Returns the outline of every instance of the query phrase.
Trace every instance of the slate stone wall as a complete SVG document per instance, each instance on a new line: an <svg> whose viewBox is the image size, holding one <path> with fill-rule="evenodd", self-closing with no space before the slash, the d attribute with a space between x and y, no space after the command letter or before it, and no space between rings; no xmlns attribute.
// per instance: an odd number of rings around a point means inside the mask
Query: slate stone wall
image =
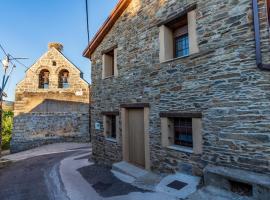
<svg viewBox="0 0 270 200"><path fill-rule="evenodd" d="M89 142L89 113L80 114L76 113L57 113L59 114L51 113L30 113L14 117L14 123L17 126L14 126L11 144L11 152L13 153L29 149L43 145L58 142Z"/></svg>
<svg viewBox="0 0 270 200"><path fill-rule="evenodd" d="M102 123L101 111L120 111L120 104L140 102L150 103L150 153L152 169L162 172L184 171L200 175L207 164L212 164L232 167L270 174L270 71L260 71L256 66L255 53L255 43L252 16L252 5L250 0L150 0L133 0L92 56L92 91L93 95L92 126L93 156L95 160L109 165L122 159L122 137L120 129L120 143L113 143L104 139L103 130L95 130L94 126L96 122ZM199 53L182 58L175 59L164 63L159 63L159 30L157 24L180 12L193 3L197 3L197 32L199 48ZM166 111L193 112L201 112L203 127L203 155L197 155L168 149L161 146L161 134L159 113ZM110 48L116 44L118 45L118 55L117 59L119 76L102 80L102 51ZM267 20L265 1L259 0L263 59L265 64L270 61L269 48L269 26Z"/></svg>

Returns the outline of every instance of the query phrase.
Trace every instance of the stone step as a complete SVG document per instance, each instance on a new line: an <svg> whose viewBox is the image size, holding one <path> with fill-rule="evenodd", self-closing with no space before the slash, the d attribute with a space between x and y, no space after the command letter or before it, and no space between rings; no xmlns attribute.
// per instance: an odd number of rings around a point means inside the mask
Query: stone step
<svg viewBox="0 0 270 200"><path fill-rule="evenodd" d="M112 169L114 171L121 173L125 175L130 176L136 179L145 175L149 172L143 169L133 165L124 161L123 161L121 162L120 162L113 164Z"/></svg>
<svg viewBox="0 0 270 200"><path fill-rule="evenodd" d="M178 172L179 173L171 174L163 178L156 187L156 191L168 194L168 195L176 197L180 199L184 199L186 198L193 193L197 191L198 188L201 181L201 177L199 177L182 173Z"/></svg>

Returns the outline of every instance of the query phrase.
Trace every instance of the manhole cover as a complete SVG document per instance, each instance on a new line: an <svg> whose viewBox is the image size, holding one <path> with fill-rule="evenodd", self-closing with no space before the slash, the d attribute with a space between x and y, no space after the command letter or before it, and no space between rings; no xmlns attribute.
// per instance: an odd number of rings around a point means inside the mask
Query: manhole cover
<svg viewBox="0 0 270 200"><path fill-rule="evenodd" d="M167 187L173 188L174 189L179 190L186 186L187 185L189 184L176 180L167 185Z"/></svg>

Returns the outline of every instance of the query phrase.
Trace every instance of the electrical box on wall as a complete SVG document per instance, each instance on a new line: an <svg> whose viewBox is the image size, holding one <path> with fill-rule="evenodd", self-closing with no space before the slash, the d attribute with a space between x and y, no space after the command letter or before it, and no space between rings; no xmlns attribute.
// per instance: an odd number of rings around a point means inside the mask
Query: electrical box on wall
<svg viewBox="0 0 270 200"><path fill-rule="evenodd" d="M95 123L95 128L96 130L100 130L101 128L101 124L98 122Z"/></svg>

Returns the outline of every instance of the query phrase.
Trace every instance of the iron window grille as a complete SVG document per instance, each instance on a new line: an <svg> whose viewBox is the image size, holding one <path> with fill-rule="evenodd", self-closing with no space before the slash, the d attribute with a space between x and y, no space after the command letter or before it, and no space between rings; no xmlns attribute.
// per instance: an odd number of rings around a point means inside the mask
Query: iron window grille
<svg viewBox="0 0 270 200"><path fill-rule="evenodd" d="M192 129L192 118L174 118L174 144L177 145L189 147L193 147Z"/></svg>

